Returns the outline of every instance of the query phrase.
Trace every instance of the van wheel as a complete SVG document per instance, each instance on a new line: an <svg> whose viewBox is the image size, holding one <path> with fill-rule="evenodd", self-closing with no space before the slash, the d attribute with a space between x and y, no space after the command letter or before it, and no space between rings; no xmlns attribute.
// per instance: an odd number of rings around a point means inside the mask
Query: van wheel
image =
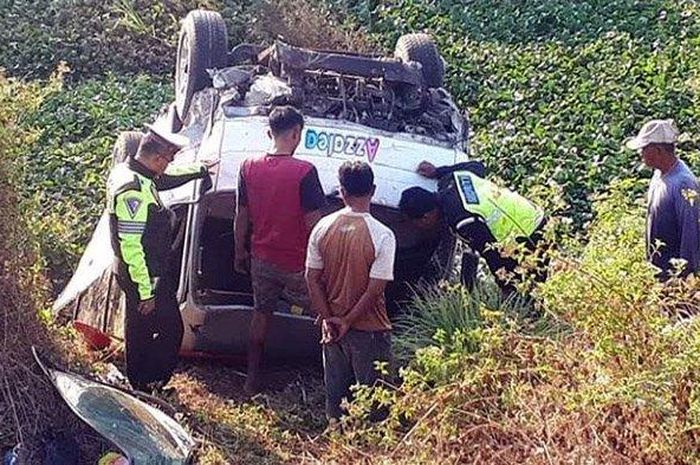
<svg viewBox="0 0 700 465"><path fill-rule="evenodd" d="M216 12L204 10L192 10L183 21L179 36L176 65L175 78L176 107L178 116L184 123L192 101L193 95L211 84L212 82L206 70L224 67L226 63L228 40L226 25L221 15Z"/></svg>
<svg viewBox="0 0 700 465"><path fill-rule="evenodd" d="M412 61L420 63L422 67L423 80L429 88L438 88L443 86L445 70L445 64L434 41L428 34L422 33L414 33L401 36L398 40L396 44L394 55L398 58L405 62Z"/></svg>
<svg viewBox="0 0 700 465"><path fill-rule="evenodd" d="M144 135L143 133L136 131L125 131L120 133L114 145L112 152L112 166L125 161L135 156L141 141Z"/></svg>

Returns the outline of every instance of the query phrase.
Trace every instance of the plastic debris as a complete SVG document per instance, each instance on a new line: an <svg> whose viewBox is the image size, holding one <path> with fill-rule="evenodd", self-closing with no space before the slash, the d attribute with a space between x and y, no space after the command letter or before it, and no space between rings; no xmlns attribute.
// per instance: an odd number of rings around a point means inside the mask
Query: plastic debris
<svg viewBox="0 0 700 465"><path fill-rule="evenodd" d="M121 390L105 384L86 379L81 376L54 367L40 357L33 347L34 357L73 412L92 428L126 454L127 458L137 464L182 465L187 464L195 444L194 440L181 425L158 409ZM53 465L75 465L79 462L64 461L44 462Z"/></svg>
<svg viewBox="0 0 700 465"><path fill-rule="evenodd" d="M208 71L212 79L213 87L217 89L224 89L242 85L247 83L253 78L253 71L239 67L234 68L231 67L220 70Z"/></svg>
<svg viewBox="0 0 700 465"><path fill-rule="evenodd" d="M245 96L244 103L245 106L255 106L275 104L288 98L292 97L292 88L283 80L271 74L267 74L256 78Z"/></svg>
<svg viewBox="0 0 700 465"><path fill-rule="evenodd" d="M118 453L114 452L110 452L101 457L97 464L98 465L131 465L128 459L122 455Z"/></svg>
<svg viewBox="0 0 700 465"><path fill-rule="evenodd" d="M9 450L4 454L3 458L2 465L20 465L20 456L19 451L21 446L18 445L13 448Z"/></svg>

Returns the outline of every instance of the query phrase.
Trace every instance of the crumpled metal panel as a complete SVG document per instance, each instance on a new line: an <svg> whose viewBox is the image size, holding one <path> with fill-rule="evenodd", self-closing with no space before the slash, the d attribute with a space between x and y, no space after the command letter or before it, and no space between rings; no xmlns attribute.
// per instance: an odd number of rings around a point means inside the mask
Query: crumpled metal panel
<svg viewBox="0 0 700 465"><path fill-rule="evenodd" d="M445 89L428 89L424 87L420 65L414 62L404 63L399 59L303 49L278 41L251 61L256 64L236 65L210 71L214 88L221 92L219 106L227 117L266 115L275 104L292 104L301 109L306 116L357 123L369 128L396 133L414 134L432 138L434 143L468 152L469 122ZM244 56L252 58L247 51Z"/></svg>
<svg viewBox="0 0 700 465"><path fill-rule="evenodd" d="M218 95L218 90L212 87L208 87L194 94L190 108L187 113L187 117L182 121L183 129L179 132L189 138L191 142L190 146L196 146L200 144L204 135L204 129L207 125L212 111L212 106L218 104L219 100Z"/></svg>
<svg viewBox="0 0 700 465"><path fill-rule="evenodd" d="M102 215L90 241L84 253L81 258L76 271L67 285L53 304L53 309L56 313L75 299L92 284L101 277L105 270L110 267L114 259L114 255L110 241L109 230L109 217L105 210Z"/></svg>
<svg viewBox="0 0 700 465"><path fill-rule="evenodd" d="M326 70L341 74L351 74L371 78L380 78L399 83L404 83L422 87L423 82L419 65L412 63L405 63L396 58L372 57L334 52L328 52L299 48L277 41L273 47L273 57L285 67L307 70Z"/></svg>

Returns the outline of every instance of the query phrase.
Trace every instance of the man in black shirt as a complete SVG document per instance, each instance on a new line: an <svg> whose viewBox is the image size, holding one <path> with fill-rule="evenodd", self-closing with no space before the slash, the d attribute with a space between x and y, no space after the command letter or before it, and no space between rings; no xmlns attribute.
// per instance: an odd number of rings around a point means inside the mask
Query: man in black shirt
<svg viewBox="0 0 700 465"><path fill-rule="evenodd" d="M425 160L418 167L419 175L438 180L438 193L433 193L419 187L410 188L401 193L400 210L415 222L418 227L429 229L438 227L444 222L456 236L467 243L472 252L463 254L461 276L463 284L470 288L474 286L478 262L477 254L485 259L498 284L506 295L515 292L514 282L523 278L515 271L520 262L504 253L501 247L513 242L524 244L526 249L533 251L540 238L545 215L541 208L516 193L503 189L484 179L486 167L480 162L472 161L444 167L436 167ZM543 279L543 274L539 273L536 279Z"/></svg>

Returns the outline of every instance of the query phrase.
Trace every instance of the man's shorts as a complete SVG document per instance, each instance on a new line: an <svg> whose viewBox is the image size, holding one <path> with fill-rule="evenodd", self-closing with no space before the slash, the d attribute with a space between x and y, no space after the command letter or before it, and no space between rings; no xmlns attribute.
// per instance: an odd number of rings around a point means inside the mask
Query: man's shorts
<svg viewBox="0 0 700 465"><path fill-rule="evenodd" d="M269 313L277 310L279 301L283 299L292 305L300 308L308 312L310 305L304 272L288 272L280 269L274 265L255 259L251 259L251 276L254 299L254 310Z"/></svg>

